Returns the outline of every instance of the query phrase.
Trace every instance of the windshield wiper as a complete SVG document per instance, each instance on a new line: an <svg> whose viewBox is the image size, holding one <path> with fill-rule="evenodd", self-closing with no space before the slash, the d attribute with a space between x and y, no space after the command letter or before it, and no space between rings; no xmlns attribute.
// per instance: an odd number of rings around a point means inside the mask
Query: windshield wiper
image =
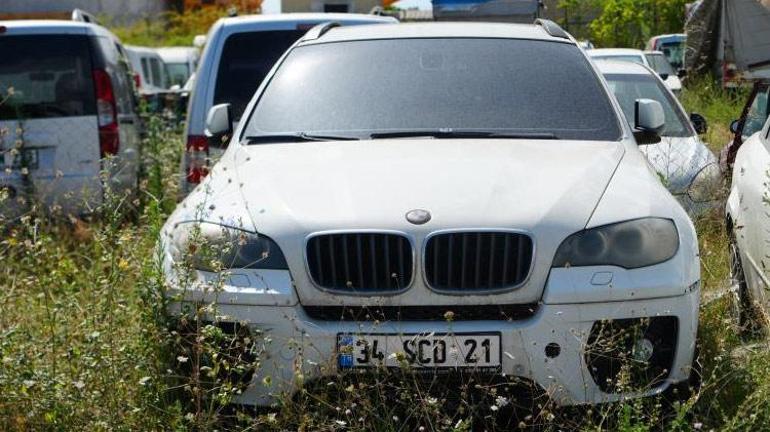
<svg viewBox="0 0 770 432"><path fill-rule="evenodd" d="M370 135L370 139L404 138L413 137L429 137L441 139L451 139L455 138L462 139L464 138L469 139L477 138L482 139L537 139L548 140L559 139L554 133L508 132L496 132L484 131L462 130L404 130L400 131L377 132Z"/></svg>
<svg viewBox="0 0 770 432"><path fill-rule="evenodd" d="M294 142L307 142L330 141L347 141L360 140L360 138L352 136L335 135L310 134L303 132L297 132L299 133L277 134L272 134L248 136L244 138L244 143L249 144L273 143Z"/></svg>

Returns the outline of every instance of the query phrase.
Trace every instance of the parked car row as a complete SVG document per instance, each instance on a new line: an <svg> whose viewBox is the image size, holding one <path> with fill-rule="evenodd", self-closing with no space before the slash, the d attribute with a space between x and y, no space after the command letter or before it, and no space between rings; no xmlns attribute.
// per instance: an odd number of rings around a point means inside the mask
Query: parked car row
<svg viewBox="0 0 770 432"><path fill-rule="evenodd" d="M480 373L521 378L544 390L561 405L608 402L684 389L690 382L695 351L701 278L696 232L690 217L715 206L721 178L717 160L698 137L707 130L704 117L686 113L674 95L667 75L654 67L660 53L622 53L630 62L606 60L601 49L586 51L556 23L538 19L534 25L464 23L398 24L394 18L347 14L290 14L220 19L209 31L198 67L187 79L191 95L187 114L182 192L187 195L165 224L159 246L174 314L198 302L214 302L217 310L208 318L270 338L259 373L252 371L238 403L270 406L282 392L295 392L297 367L308 382L335 374L407 365L425 372ZM130 60L146 86L164 83L159 59L142 50L130 51L105 29L89 22L15 21L0 24L0 84L9 96L0 109L5 169L0 186L14 194L37 194L50 186L50 204L99 203L106 187L98 173L107 167L109 184L131 189L137 178L140 128ZM762 281L759 232L746 241L738 228L759 220L761 153L768 143L767 98L756 97L758 110L765 108L764 130L746 138L737 153L728 213L736 233L735 250L752 288ZM754 117L746 115L734 129L750 131ZM189 52L176 54L191 72ZM747 198L757 205L751 213L744 205ZM84 191L84 197L68 198L72 191ZM198 242L225 249L205 250Z"/></svg>

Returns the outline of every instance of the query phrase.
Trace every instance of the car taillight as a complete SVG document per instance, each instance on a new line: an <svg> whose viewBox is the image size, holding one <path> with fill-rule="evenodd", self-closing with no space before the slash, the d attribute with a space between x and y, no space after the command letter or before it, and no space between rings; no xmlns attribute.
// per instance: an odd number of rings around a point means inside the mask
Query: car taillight
<svg viewBox="0 0 770 432"><path fill-rule="evenodd" d="M735 82L739 78L736 63L723 63L722 70L722 79L724 87L731 86L735 86L734 80Z"/></svg>
<svg viewBox="0 0 770 432"><path fill-rule="evenodd" d="M99 131L100 155L103 158L109 155L114 155L118 153L119 145L119 132L117 118L117 113L115 97L110 77L106 71L102 69L93 69L93 76L95 85L98 127Z"/></svg>
<svg viewBox="0 0 770 432"><path fill-rule="evenodd" d="M188 135L186 146L187 156L187 171L186 178L189 183L198 184L208 173L208 168L207 159L209 155L209 147L207 137L198 135Z"/></svg>
<svg viewBox="0 0 770 432"><path fill-rule="evenodd" d="M134 80L135 86L137 89L141 88L142 83L141 78L142 77L138 74L140 73L134 73L133 78L134 76Z"/></svg>

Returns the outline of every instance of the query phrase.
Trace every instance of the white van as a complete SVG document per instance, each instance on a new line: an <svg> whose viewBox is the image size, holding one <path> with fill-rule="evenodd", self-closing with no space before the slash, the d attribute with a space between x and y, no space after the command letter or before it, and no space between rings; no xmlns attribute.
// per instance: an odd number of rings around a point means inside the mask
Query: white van
<svg viewBox="0 0 770 432"><path fill-rule="evenodd" d="M66 213L77 214L89 212L102 202L105 185L99 175L104 167L109 167L109 180L115 189L124 190L136 187L139 164L140 121L128 63L121 42L103 27L92 23L49 20L0 21L0 119L0 164L5 166L0 172L0 187L4 192L0 204L0 220L10 221L26 208L31 200L50 208L57 205ZM113 157L115 163L104 165L103 159ZM78 12L74 17L84 16Z"/></svg>
<svg viewBox="0 0 770 432"><path fill-rule="evenodd" d="M166 66L166 71L168 74L168 80L171 87L176 86L183 87L190 77L196 70L199 58L199 52L197 48L191 47L161 47L156 50L162 59Z"/></svg>
<svg viewBox="0 0 770 432"><path fill-rule="evenodd" d="M142 95L153 95L165 92L170 87L168 75L164 61L155 49L147 47L135 46L127 45L126 49L131 66L134 71L135 83L136 87Z"/></svg>
<svg viewBox="0 0 770 432"><path fill-rule="evenodd" d="M238 121L247 104L265 77L282 54L311 28L320 23L336 22L342 25L397 23L396 18L370 15L348 14L301 13L299 14L257 15L221 19L214 24L208 34L188 106L186 128L186 152L182 162L181 194L185 195L197 185L206 174L211 163L210 159L217 159L223 151L225 144L211 147L204 133L206 114L214 104L231 103L234 122Z"/></svg>

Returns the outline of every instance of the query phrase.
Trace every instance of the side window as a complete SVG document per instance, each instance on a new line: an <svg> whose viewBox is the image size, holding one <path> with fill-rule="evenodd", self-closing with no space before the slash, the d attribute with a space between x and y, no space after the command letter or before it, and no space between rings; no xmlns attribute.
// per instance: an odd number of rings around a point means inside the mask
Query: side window
<svg viewBox="0 0 770 432"><path fill-rule="evenodd" d="M144 83L147 84L147 83L151 84L151 79L150 70L148 65L147 58L143 57L142 56L141 61L143 79L148 82Z"/></svg>
<svg viewBox="0 0 770 432"><path fill-rule="evenodd" d="M150 61L150 68L152 72L152 82L154 86L159 87L163 87L163 81L161 71L161 67L159 62L156 58L152 58L148 61Z"/></svg>
<svg viewBox="0 0 770 432"><path fill-rule="evenodd" d="M768 117L768 104L770 103L770 99L768 93L770 88L765 88L757 93L747 114L745 124L743 130L743 138L746 139L753 135L753 134L762 130Z"/></svg>

